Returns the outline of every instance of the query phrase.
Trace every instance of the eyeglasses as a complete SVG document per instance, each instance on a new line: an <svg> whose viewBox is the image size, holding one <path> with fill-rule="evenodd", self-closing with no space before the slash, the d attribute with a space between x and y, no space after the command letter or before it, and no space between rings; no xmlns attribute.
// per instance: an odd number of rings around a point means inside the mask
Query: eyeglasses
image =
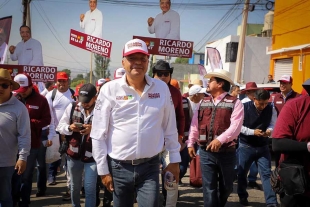
<svg viewBox="0 0 310 207"><path fill-rule="evenodd" d="M0 85L3 89L7 89L10 85L8 84L2 83L4 84L0 84Z"/></svg>
<svg viewBox="0 0 310 207"><path fill-rule="evenodd" d="M164 76L167 77L170 75L170 72L156 72L157 76L160 77Z"/></svg>

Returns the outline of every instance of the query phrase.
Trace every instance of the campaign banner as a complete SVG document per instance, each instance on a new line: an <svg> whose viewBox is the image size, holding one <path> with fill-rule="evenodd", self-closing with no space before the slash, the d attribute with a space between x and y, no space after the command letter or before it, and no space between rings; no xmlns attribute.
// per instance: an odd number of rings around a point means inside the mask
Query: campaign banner
<svg viewBox="0 0 310 207"><path fill-rule="evenodd" d="M109 58L110 56L112 46L112 42L93 36L71 29L70 32L70 40L69 42L70 44L83 49L99 55L104 56Z"/></svg>
<svg viewBox="0 0 310 207"><path fill-rule="evenodd" d="M22 73L26 73L27 74L31 77L33 82L44 82L51 81L56 82L57 67L47 66L39 66L19 65L14 65L0 64L0 68L2 68L6 69L10 72L12 79L18 74Z"/></svg>
<svg viewBox="0 0 310 207"><path fill-rule="evenodd" d="M8 16L6 17L0 18L0 64L4 64L7 60L7 56L8 44L10 35L12 20L12 16Z"/></svg>
<svg viewBox="0 0 310 207"><path fill-rule="evenodd" d="M165 39L146 37L136 36L133 36L134 40L135 38L143 40L147 45L148 47L149 54L160 55L174 57L192 58L192 54L194 42L188 41L177 40Z"/></svg>

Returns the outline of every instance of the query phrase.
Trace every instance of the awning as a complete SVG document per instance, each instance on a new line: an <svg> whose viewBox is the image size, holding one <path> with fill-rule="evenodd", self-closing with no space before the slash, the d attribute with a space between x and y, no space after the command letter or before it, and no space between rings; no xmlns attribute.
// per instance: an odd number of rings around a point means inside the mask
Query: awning
<svg viewBox="0 0 310 207"><path fill-rule="evenodd" d="M303 44L305 45L301 45L285 48L283 48L275 50L268 51L268 46L266 49L266 54L269 55L281 53L290 51L299 50L303 49L308 48L310 47L310 44Z"/></svg>

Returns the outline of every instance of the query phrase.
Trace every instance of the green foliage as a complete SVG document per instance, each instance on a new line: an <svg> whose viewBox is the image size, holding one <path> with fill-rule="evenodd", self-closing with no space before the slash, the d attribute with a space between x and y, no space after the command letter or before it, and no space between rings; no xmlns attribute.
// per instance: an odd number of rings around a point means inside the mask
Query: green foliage
<svg viewBox="0 0 310 207"><path fill-rule="evenodd" d="M109 66L110 60L111 62L110 58L104 57L96 54L94 55L95 59L95 68L94 72L97 78L98 76L99 80L101 78L106 78L110 76L110 72L108 68Z"/></svg>
<svg viewBox="0 0 310 207"><path fill-rule="evenodd" d="M175 59L175 63L182 64L188 64L188 62L189 58L182 58L178 57Z"/></svg>

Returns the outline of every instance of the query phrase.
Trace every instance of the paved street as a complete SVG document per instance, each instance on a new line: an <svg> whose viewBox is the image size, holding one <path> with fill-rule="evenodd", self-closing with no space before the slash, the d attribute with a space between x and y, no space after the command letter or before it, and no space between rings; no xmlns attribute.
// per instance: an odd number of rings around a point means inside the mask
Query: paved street
<svg viewBox="0 0 310 207"><path fill-rule="evenodd" d="M31 207L47 207L45 206L54 207L71 207L70 202L66 201L62 201L61 197L65 190L65 179L64 172L61 172L57 179L58 183L56 186L49 186L47 191L47 195L45 197L35 198L36 189L36 185L37 184L33 183L33 191L31 197ZM191 187L186 183L189 183L188 173L183 180L184 186L180 187L180 196L177 207L198 207L203 206L202 191L201 189ZM265 207L266 205L264 199L263 191L260 191L252 189L248 189L249 195L249 201L252 207ZM241 206L238 201L239 201L237 194L236 193L237 185L235 182L234 187L234 191L229 198L228 202L226 207L237 207ZM84 205L84 201L82 198L82 206ZM101 199L102 197L102 191L101 193ZM135 204L135 207L139 205Z"/></svg>

